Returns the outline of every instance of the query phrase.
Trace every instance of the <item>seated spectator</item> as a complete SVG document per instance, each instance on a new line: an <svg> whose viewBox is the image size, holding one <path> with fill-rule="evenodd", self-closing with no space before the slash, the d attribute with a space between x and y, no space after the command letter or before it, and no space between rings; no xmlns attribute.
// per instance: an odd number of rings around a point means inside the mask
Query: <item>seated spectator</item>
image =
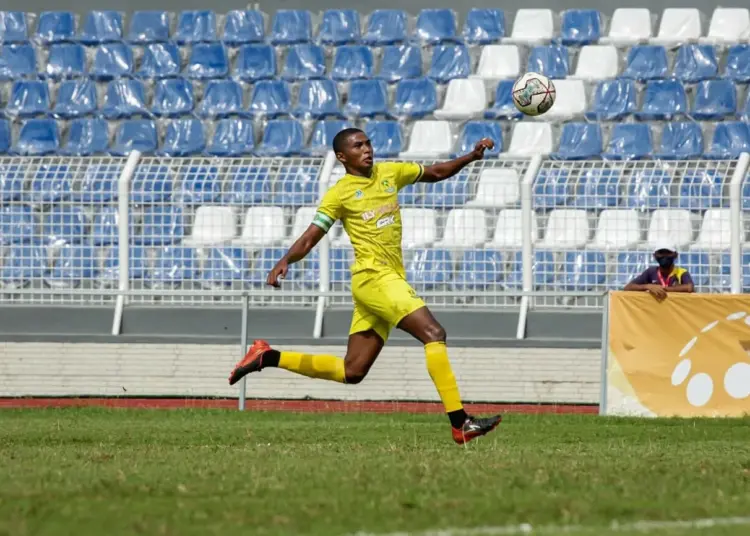
<svg viewBox="0 0 750 536"><path fill-rule="evenodd" d="M625 291L645 291L651 293L656 299L660 301L666 298L668 292L694 293L694 284L692 278L686 269L676 266L675 261L678 256L676 247L671 244L661 244L654 249L654 257L658 265L647 268L624 287Z"/></svg>

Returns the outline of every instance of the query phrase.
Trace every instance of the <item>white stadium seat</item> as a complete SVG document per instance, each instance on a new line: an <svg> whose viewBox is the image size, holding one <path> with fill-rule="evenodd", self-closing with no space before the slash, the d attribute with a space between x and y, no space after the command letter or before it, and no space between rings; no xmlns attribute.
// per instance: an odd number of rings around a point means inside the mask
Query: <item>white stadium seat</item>
<svg viewBox="0 0 750 536"><path fill-rule="evenodd" d="M436 110L434 114L436 118L454 120L467 119L481 116L484 111L487 107L487 92L483 80L479 79L454 79L449 82L444 103L443 108Z"/></svg>
<svg viewBox="0 0 750 536"><path fill-rule="evenodd" d="M590 230L586 211L581 209L553 209L550 214L547 223L545 235L539 247L550 249L574 249L584 247L588 241Z"/></svg>
<svg viewBox="0 0 750 536"><path fill-rule="evenodd" d="M467 209L455 209L449 212L445 227L444 235L442 240L436 244L436 247L451 248L469 248L481 246L485 243L487 235L486 220L485 212L480 209L471 208Z"/></svg>
<svg viewBox="0 0 750 536"><path fill-rule="evenodd" d="M492 208L493 207L501 207L518 204L520 197L520 181L517 171L513 169L484 169L481 173L479 179L475 198L467 202L467 206Z"/></svg>
<svg viewBox="0 0 750 536"><path fill-rule="evenodd" d="M489 245L494 248L503 249L511 249L516 250L522 247L523 242L522 223L522 209L505 209L499 213L494 232L493 238ZM532 213L531 227L532 245L538 241L538 226L536 214Z"/></svg>
<svg viewBox="0 0 750 536"><path fill-rule="evenodd" d="M513 25L513 29L510 37L504 39L503 42L530 44L539 44L548 42L552 39L554 32L553 12L549 9L519 9L516 13Z"/></svg>
<svg viewBox="0 0 750 536"><path fill-rule="evenodd" d="M548 123L527 121L515 123L513 129L510 145L506 154L508 156L523 156L546 155L552 152L553 148L553 138L551 125Z"/></svg>
<svg viewBox="0 0 750 536"><path fill-rule="evenodd" d="M236 217L234 212L231 207L213 206L202 206L197 209L191 235L184 240L185 244L192 247L215 246L230 241L236 236Z"/></svg>
<svg viewBox="0 0 750 536"><path fill-rule="evenodd" d="M400 154L405 158L443 158L448 156L452 152L454 141L450 123L446 121L419 120L414 123L411 134L407 151Z"/></svg>
<svg viewBox="0 0 750 536"><path fill-rule="evenodd" d="M619 58L617 50L613 45L587 45L582 48L578 56L576 72L570 77L582 80L593 81L616 78L619 72Z"/></svg>
<svg viewBox="0 0 750 536"><path fill-rule="evenodd" d="M688 42L696 42L701 36L701 19L698 9L692 8L666 8L662 15L658 33L656 37L651 39L652 44L659 44L667 46L674 46Z"/></svg>
<svg viewBox="0 0 750 536"><path fill-rule="evenodd" d="M519 48L515 45L486 45L482 49L477 69L477 73L470 76L475 77L492 80L498 80L518 77L521 71Z"/></svg>
<svg viewBox="0 0 750 536"><path fill-rule="evenodd" d="M290 245L300 236L304 233L311 224L317 210L317 207L300 207L295 214L295 215L291 234L285 242L286 244Z"/></svg>
<svg viewBox="0 0 750 536"><path fill-rule="evenodd" d="M649 227L647 239L649 246L655 246L656 244L666 242L673 243L679 248L692 243L693 231L690 212L684 209L656 209L652 215Z"/></svg>
<svg viewBox="0 0 750 536"><path fill-rule="evenodd" d="M342 224L339 220L332 228L329 232L331 243L336 247L352 248L350 239L348 235L344 229Z"/></svg>
<svg viewBox="0 0 750 536"><path fill-rule="evenodd" d="M238 246L253 249L263 247L276 245L282 243L285 237L285 219L282 207L264 206L256 206L248 209L245 216L243 228L241 236L233 242Z"/></svg>
<svg viewBox="0 0 750 536"><path fill-rule="evenodd" d="M636 210L604 209L600 215L594 238L590 246L597 249L624 249L636 246L641 241L641 233L639 219L639 215Z"/></svg>
<svg viewBox="0 0 750 536"><path fill-rule="evenodd" d="M711 44L729 44L750 38L750 11L746 8L720 8L718 7L714 10L706 37L699 39L700 42Z"/></svg>
<svg viewBox="0 0 750 536"><path fill-rule="evenodd" d="M600 43L608 43L618 46L632 45L646 41L652 37L653 33L653 27L651 14L648 8L619 8L614 11L610 24L609 35L600 39Z"/></svg>
<svg viewBox="0 0 750 536"><path fill-rule="evenodd" d="M556 91L556 100L554 105L547 113L537 117L544 120L567 120L583 115L586 109L586 97L584 84L582 80L558 80L554 82Z"/></svg>
<svg viewBox="0 0 750 536"><path fill-rule="evenodd" d="M697 250L715 250L730 249L731 241L730 209L709 209L705 213L701 227L696 241L691 248ZM741 229L743 228L741 223Z"/></svg>
<svg viewBox="0 0 750 536"><path fill-rule="evenodd" d="M435 242L437 235L436 212L432 209L408 208L401 209L402 233L402 247L405 249L416 248L429 246Z"/></svg>

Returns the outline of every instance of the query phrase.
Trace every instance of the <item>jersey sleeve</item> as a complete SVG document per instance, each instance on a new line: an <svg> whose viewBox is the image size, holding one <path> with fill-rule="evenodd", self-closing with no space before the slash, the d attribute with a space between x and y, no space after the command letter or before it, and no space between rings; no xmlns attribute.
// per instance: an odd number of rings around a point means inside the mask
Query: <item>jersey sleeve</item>
<svg viewBox="0 0 750 536"><path fill-rule="evenodd" d="M341 219L342 209L339 192L335 186L327 191L322 200L313 219L312 224L318 227L327 233L337 220Z"/></svg>
<svg viewBox="0 0 750 536"><path fill-rule="evenodd" d="M394 169L396 180L398 190L399 190L418 181L422 176L424 172L424 168L420 163L397 163L391 164L397 169Z"/></svg>

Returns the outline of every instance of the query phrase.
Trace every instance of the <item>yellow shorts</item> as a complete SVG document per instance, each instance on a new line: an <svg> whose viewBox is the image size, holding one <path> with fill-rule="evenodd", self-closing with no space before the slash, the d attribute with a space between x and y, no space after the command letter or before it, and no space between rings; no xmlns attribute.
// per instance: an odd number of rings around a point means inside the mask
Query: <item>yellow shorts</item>
<svg viewBox="0 0 750 536"><path fill-rule="evenodd" d="M404 318L415 311L425 306L424 302L416 293L403 276L393 271L379 272L367 270L354 275L352 279L352 291L354 302L354 311L349 335L373 329L386 342L390 332Z"/></svg>

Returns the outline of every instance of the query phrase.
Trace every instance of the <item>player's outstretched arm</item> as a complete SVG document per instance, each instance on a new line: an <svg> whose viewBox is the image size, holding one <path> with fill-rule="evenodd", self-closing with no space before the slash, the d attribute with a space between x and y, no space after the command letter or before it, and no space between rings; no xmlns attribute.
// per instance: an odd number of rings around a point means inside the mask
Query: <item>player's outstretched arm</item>
<svg viewBox="0 0 750 536"><path fill-rule="evenodd" d="M267 284L277 288L280 287L280 280L285 279L288 271L288 266L304 259L320 240L325 236L325 232L319 227L315 225L310 225L306 231L297 239L287 252L277 263L269 273L267 279Z"/></svg>
<svg viewBox="0 0 750 536"><path fill-rule="evenodd" d="M425 167L424 172L419 182L435 183L449 178L455 175L467 165L475 161L483 159L485 150L494 148L494 141L488 138L484 138L477 143L472 152L452 160Z"/></svg>

